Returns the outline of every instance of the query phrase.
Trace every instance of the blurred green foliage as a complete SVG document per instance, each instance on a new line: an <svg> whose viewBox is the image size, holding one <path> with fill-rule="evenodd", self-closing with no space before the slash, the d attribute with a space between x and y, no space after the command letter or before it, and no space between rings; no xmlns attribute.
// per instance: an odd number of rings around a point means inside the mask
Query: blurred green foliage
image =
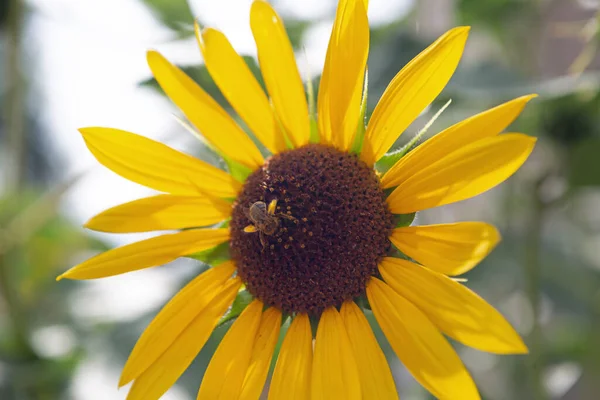
<svg viewBox="0 0 600 400"><path fill-rule="evenodd" d="M75 285L57 286L54 278L64 269L66 260L83 251L102 251L108 249L104 244L85 235L80 228L57 212L58 202L61 192L54 196L29 190L16 194L0 197L0 231L3 235L0 250L0 304L4 304L4 313L0 313L0 363L8 363L7 378L0 380L0 399L59 399L64 397L74 371L84 354L76 343L66 354L52 355L52 348L48 354L33 346L32 337L42 328L54 326L76 326L77 324L68 313L68 293Z"/></svg>
<svg viewBox="0 0 600 400"><path fill-rule="evenodd" d="M159 21L174 32L181 38L192 36L194 33L194 19L187 0L142 0L152 11Z"/></svg>

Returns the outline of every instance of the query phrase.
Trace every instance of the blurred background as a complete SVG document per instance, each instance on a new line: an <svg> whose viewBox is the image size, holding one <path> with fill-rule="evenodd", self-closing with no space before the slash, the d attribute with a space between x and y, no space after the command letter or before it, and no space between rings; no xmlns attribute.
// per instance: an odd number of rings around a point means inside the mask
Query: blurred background
<svg viewBox="0 0 600 400"><path fill-rule="evenodd" d="M187 259L165 266L92 282L55 281L56 275L99 251L139 239L145 235L105 235L84 230L81 225L94 214L123 202L148 195L150 191L121 178L99 165L87 150L76 128L95 125L116 127L145 135L219 164L219 160L179 125L175 108L155 86L145 62L145 50L155 48L182 67L223 105L228 106L205 70L192 33L192 20L222 29L255 71L255 48L249 26L250 0L211 1L207 0L0 0L0 400L124 399L128 389L117 390L118 375L139 334L164 303L203 267L200 261ZM473 25L463 60L446 90L397 142L397 147L409 140L450 97L453 102L428 132L432 134L464 118L519 95L539 93L511 129L539 137L538 145L526 165L506 183L474 199L418 214L418 224L479 219L497 224L505 239L486 261L467 275L469 285L505 314L527 341L531 355L500 357L457 346L485 399L582 400L600 399L600 0L370 0L371 48L369 63L369 112L399 69L445 30L460 24ZM302 76L319 80L336 5L334 0L272 0L285 22L297 54ZM171 400L194 399L203 372L226 326L219 328L190 369L164 398ZM377 334L389 358L403 400L431 399L397 361L382 335Z"/></svg>

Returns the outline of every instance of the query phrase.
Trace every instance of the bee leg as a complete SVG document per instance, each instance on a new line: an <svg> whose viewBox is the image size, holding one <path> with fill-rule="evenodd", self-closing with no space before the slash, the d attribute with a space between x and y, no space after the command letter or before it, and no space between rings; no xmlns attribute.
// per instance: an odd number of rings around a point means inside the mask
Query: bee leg
<svg viewBox="0 0 600 400"><path fill-rule="evenodd" d="M259 235L260 241L264 249L265 248L268 246L268 242L265 234L261 231L259 231Z"/></svg>
<svg viewBox="0 0 600 400"><path fill-rule="evenodd" d="M252 233L257 231L257 228L253 225L249 225L244 228L244 232L248 233Z"/></svg>
<svg viewBox="0 0 600 400"><path fill-rule="evenodd" d="M278 213L280 214L276 214L276 216L282 218L290 220L294 222L296 222L299 220L291 215L283 213Z"/></svg>

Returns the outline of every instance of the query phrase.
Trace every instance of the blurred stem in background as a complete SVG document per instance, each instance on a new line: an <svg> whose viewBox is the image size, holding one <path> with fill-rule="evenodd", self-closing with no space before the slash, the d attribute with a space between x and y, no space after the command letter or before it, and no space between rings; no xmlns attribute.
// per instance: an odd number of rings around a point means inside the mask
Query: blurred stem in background
<svg viewBox="0 0 600 400"><path fill-rule="evenodd" d="M26 118L25 107L25 81L22 75L22 67L21 63L23 55L22 47L22 38L24 15L24 5L22 0L8 0L8 15L6 23L6 31L7 53L5 71L6 77L5 81L7 86L3 107L5 113L4 117L6 122L6 148L5 155L7 163L4 167L7 192L16 192L20 190L26 178L27 144L25 125Z"/></svg>
<svg viewBox="0 0 600 400"><path fill-rule="evenodd" d="M9 318L11 338L9 339L15 352L20 357L33 355L33 352L28 343L27 336L28 331L25 319L26 314L20 305L18 294L14 287L10 284L11 280L8 264L5 253L8 249L3 246L0 250L0 299L4 302Z"/></svg>
<svg viewBox="0 0 600 400"><path fill-rule="evenodd" d="M3 108L5 113L4 118L6 124L5 149L5 164L3 168L5 172L6 192L16 192L20 190L26 178L26 141L24 125L25 117L24 81L21 75L22 44L21 39L23 15L23 5L21 0L8 0L8 14L6 24L6 33L7 53L5 69L6 94L4 98ZM8 229L0 227L0 294L6 305L15 341L18 348L24 352L28 349L25 323L22 318L25 314L20 309L18 295L14 287L10 284L11 280L6 254L9 249L8 243L9 235Z"/></svg>
<svg viewBox="0 0 600 400"><path fill-rule="evenodd" d="M2 107L5 124L4 165L5 192L17 194L24 189L27 177L27 165L26 106L25 102L26 92L22 61L23 57L23 44L22 39L24 16L24 5L22 0L8 0L8 10L5 28L6 48L6 56L4 65L6 90ZM21 302L19 288L15 283L14 270L8 256L15 243L13 233L8 226L0 227L0 299L3 303L8 317L8 337L4 338L9 344L3 348L11 350L8 354L2 354L3 358L7 357L18 365L36 363L40 360L29 341L28 312ZM16 397L26 399L49 399L50 393L35 384L35 390L24 388L23 392L17 389ZM19 387L20 383L16 382L15 387Z"/></svg>
<svg viewBox="0 0 600 400"><path fill-rule="evenodd" d="M530 354L528 359L529 367L529 379L531 390L531 400L545 400L547 397L542 379L542 370L544 363L542 359L543 349L540 322L541 282L540 277L541 273L540 254L542 242L542 237L546 205L542 199L541 189L544 183L547 179L547 175L544 175L535 182L533 189L529 221L526 235L524 265L524 269L526 276L527 294L531 306L532 316L532 328L528 340Z"/></svg>

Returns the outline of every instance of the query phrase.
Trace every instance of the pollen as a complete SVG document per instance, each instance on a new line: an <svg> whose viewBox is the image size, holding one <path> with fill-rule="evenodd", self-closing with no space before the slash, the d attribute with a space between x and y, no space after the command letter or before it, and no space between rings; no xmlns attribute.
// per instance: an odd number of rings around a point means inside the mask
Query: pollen
<svg viewBox="0 0 600 400"><path fill-rule="evenodd" d="M389 235L394 224L377 177L373 170L355 156L324 145L307 145L272 156L261 168L249 176L234 206L231 223L231 252L241 278L250 292L266 304L274 306L288 313L307 313L318 316L327 307L340 305L363 294L369 277L376 273L378 262L390 248ZM274 205L277 201L269 215L278 219L277 230L266 235L257 225L256 232L248 232L247 227L254 223L248 219L248 208L257 202Z"/></svg>

